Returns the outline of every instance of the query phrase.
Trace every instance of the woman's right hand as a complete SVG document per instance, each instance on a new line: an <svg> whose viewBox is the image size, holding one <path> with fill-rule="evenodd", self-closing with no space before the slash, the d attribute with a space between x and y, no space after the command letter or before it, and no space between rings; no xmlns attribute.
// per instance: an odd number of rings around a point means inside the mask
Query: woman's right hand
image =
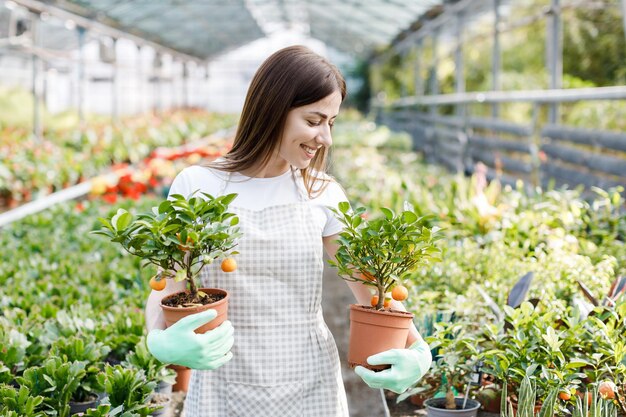
<svg viewBox="0 0 626 417"><path fill-rule="evenodd" d="M185 317L164 330L154 329L149 332L147 338L147 346L152 355L163 363L180 365L199 370L214 370L228 362L232 357L231 349L234 342L233 334L234 330L231 322L227 320L218 327L203 334L196 334L194 330L217 317L217 311L212 309Z"/></svg>

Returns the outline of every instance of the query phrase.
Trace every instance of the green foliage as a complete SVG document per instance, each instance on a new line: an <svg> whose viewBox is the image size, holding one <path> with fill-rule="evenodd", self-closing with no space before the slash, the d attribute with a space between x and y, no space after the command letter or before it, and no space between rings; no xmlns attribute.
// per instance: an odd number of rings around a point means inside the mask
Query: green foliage
<svg viewBox="0 0 626 417"><path fill-rule="evenodd" d="M136 219L126 209L119 209L116 214L108 218L99 218L104 228L92 232L110 238L112 242L118 243L129 253L141 259L147 264L152 264L159 267L158 279L172 278L177 282L186 280L191 295L197 300L199 296L196 280L204 266L238 252L232 250L236 245L236 240L241 236L236 215L228 212L228 205L236 198L236 194L214 197L203 192L201 196L192 196L187 199L179 194L172 195L170 200L163 201L150 212L138 215Z"/></svg>
<svg viewBox="0 0 626 417"><path fill-rule="evenodd" d="M125 305L117 305L110 308L102 317L102 326L96 330L97 339L104 342L112 349L108 358L117 361L122 361L130 351L131 353L138 344L145 333L145 318L142 310L138 309L129 310Z"/></svg>
<svg viewBox="0 0 626 417"><path fill-rule="evenodd" d="M432 351L436 352L431 369L430 373L434 375L437 379L446 381L448 386L439 387L439 391L446 392L453 387L464 389L473 370L480 357L480 353L476 342L475 329L475 325L470 323L456 322L451 323L439 323L435 324L435 332L430 336L425 339Z"/></svg>
<svg viewBox="0 0 626 417"><path fill-rule="evenodd" d="M0 415L7 417L44 417L45 415L43 411L41 411L40 407L43 402L44 398L43 396L33 396L26 387L23 386L19 387L19 390L8 385L0 384L0 398L2 401L0 404Z"/></svg>
<svg viewBox="0 0 626 417"><path fill-rule="evenodd" d="M109 404L114 408L122 406L123 416L130 415L145 417L152 413L156 409L147 405L148 400L156 386L156 382L147 380L143 370L134 368L125 368L119 364L115 366L106 366L103 373L98 374L98 382L103 388L108 397Z"/></svg>
<svg viewBox="0 0 626 417"><path fill-rule="evenodd" d="M54 357L46 360L42 367L32 367L25 370L23 376L17 378L18 383L30 391L30 395L34 397L39 396L45 397L41 408L47 413L56 412L58 417L65 417L69 416L70 408L69 403L78 389L82 380L86 376L85 363L80 361L72 362L64 362L62 358Z"/></svg>
<svg viewBox="0 0 626 417"><path fill-rule="evenodd" d="M517 402L517 412L513 412L513 408L508 395L507 384L504 384L502 396L501 409L501 415L504 417L512 417L516 416L523 417L553 417L558 393L558 388L552 389L542 402L540 410L537 414L535 410L536 403L538 399L535 384L528 375L524 375L518 391L516 394Z"/></svg>
<svg viewBox="0 0 626 417"><path fill-rule="evenodd" d="M49 352L51 356L62 358L64 362L72 362L79 361L85 364L85 374L81 380L76 392L72 395L72 400L76 402L86 402L89 398L97 395L97 375L103 366L103 362L110 350L110 348L101 342L97 342L94 335L75 335L69 337L57 339L52 345Z"/></svg>
<svg viewBox="0 0 626 417"><path fill-rule="evenodd" d="M597 86L623 85L626 81L626 56L624 27L620 8L617 2L609 2L604 7L576 9L564 15L563 62L563 69L565 73L593 82Z"/></svg>
<svg viewBox="0 0 626 417"><path fill-rule="evenodd" d="M25 335L14 329L9 328L0 321L0 352L2 352L2 356L0 360L0 383L10 383L18 372L23 370L24 364L24 359L27 347L31 344L27 339Z"/></svg>
<svg viewBox="0 0 626 417"><path fill-rule="evenodd" d="M419 217L410 207L398 214L387 208L381 208L382 216L376 219L368 220L364 219L365 208L358 208L351 213L349 202L342 202L333 210L337 217L345 226L339 236L336 260L329 260L330 264L337 267L339 275L346 280L360 282L366 285L376 287L379 295L377 309L383 309L384 295L392 286L401 281L406 274L427 263L439 261L441 250L434 244L439 238L438 228L427 228L425 217ZM363 276L359 273L369 274L373 280Z"/></svg>

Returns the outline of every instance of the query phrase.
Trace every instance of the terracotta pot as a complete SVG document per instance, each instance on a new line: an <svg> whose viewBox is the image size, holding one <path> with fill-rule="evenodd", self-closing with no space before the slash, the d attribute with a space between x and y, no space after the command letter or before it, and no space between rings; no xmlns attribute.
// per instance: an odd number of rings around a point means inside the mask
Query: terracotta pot
<svg viewBox="0 0 626 417"><path fill-rule="evenodd" d="M410 326L414 317L412 313L394 310L377 310L373 307L353 304L350 307L350 332L348 362L351 367L360 365L373 370L381 370L389 368L389 365L367 365L367 357L393 348L405 348Z"/></svg>
<svg viewBox="0 0 626 417"><path fill-rule="evenodd" d="M171 388L172 392L187 392L188 390L189 381L191 376L191 369L187 367L172 364L167 366L176 371L176 380L175 384Z"/></svg>
<svg viewBox="0 0 626 417"><path fill-rule="evenodd" d="M200 334L217 327L227 319L227 313L229 294L225 291L220 289L208 288L200 288L199 291L209 294L223 294L224 298L214 303L205 305L190 307L174 307L166 306L161 303L161 308L162 308L167 328L184 317L210 309L216 309L219 315L213 320L195 330L195 332ZM165 300L185 291L181 291L164 297Z"/></svg>

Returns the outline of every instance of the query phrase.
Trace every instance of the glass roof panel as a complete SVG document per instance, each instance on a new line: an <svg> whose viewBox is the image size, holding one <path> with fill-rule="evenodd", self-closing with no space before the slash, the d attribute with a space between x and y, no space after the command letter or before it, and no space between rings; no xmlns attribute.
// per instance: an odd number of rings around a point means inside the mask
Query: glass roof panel
<svg viewBox="0 0 626 417"><path fill-rule="evenodd" d="M317 0L313 2L305 0L57 0L30 0L52 5L161 45L205 60L281 29L295 29L324 42L331 47L355 55L369 54L373 49L389 44L398 33L407 28L425 12L436 5L442 4L445 0Z"/></svg>

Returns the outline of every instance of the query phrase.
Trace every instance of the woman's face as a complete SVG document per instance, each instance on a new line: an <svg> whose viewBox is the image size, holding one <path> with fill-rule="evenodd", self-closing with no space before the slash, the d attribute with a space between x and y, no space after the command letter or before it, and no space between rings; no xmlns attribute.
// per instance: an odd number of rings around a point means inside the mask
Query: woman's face
<svg viewBox="0 0 626 417"><path fill-rule="evenodd" d="M329 148L332 144L331 130L343 99L338 91L316 102L290 110L287 116L278 153L277 164L281 166L283 173L290 166L300 169L305 169L321 147Z"/></svg>

